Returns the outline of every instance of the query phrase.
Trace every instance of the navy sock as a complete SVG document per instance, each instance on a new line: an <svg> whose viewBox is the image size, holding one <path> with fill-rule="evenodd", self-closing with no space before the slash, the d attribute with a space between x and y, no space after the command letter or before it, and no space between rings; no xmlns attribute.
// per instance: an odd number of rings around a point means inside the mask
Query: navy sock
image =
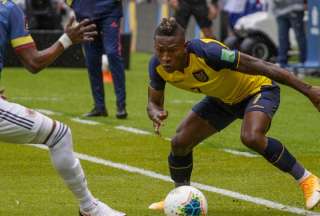
<svg viewBox="0 0 320 216"><path fill-rule="evenodd" d="M264 157L271 163L282 171L290 173L296 180L300 179L303 175L305 171L304 167L300 165L301 164L297 162L295 158L286 148L281 142L273 138L268 137L268 141L267 146L264 152Z"/></svg>
<svg viewBox="0 0 320 216"><path fill-rule="evenodd" d="M171 152L169 156L168 155L168 160L171 178L174 180L176 187L184 185L190 185L190 180L193 167L193 159L192 152L185 156L176 156Z"/></svg>

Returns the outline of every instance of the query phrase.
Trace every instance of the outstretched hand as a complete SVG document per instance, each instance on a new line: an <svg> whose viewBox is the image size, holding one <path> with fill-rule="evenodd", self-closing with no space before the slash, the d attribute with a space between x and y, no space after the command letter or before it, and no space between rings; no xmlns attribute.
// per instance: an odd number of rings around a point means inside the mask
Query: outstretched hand
<svg viewBox="0 0 320 216"><path fill-rule="evenodd" d="M309 91L309 95L308 93L309 98L313 104L317 109L320 113L320 87L318 86L312 86Z"/></svg>
<svg viewBox="0 0 320 216"><path fill-rule="evenodd" d="M98 34L96 30L96 25L91 23L92 22L88 19L85 19L80 22L81 23L74 24L75 22L75 17L71 17L68 23L65 28L65 32L69 37L73 44L77 44L79 43L93 41L95 36Z"/></svg>

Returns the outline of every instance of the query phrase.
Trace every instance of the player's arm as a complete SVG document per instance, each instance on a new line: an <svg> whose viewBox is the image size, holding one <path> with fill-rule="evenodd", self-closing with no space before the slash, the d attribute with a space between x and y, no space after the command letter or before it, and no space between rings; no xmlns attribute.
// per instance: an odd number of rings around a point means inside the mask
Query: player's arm
<svg viewBox="0 0 320 216"><path fill-rule="evenodd" d="M156 90L149 86L148 91L148 100L147 111L149 118L153 121L155 132L156 134L160 135L160 128L163 124L163 121L167 118L168 114L168 112L164 110L164 91L162 90Z"/></svg>
<svg viewBox="0 0 320 216"><path fill-rule="evenodd" d="M164 110L164 98L165 82L156 71L156 68L159 64L158 60L154 57L150 59L149 66L149 70L150 84L148 88L148 96L147 113L149 117L153 122L154 130L155 128L155 133L160 134L160 128L163 124L163 121L167 118L168 114L168 112Z"/></svg>
<svg viewBox="0 0 320 216"><path fill-rule="evenodd" d="M65 29L65 32L58 41L48 48L42 51L38 51L34 43L28 46L17 47L16 52L24 66L32 73L36 73L40 71L44 68L49 65L59 56L71 45L83 42L92 41L94 36L98 33L95 30L95 24L90 24L90 20L84 20L76 25L72 25L74 18L71 18Z"/></svg>
<svg viewBox="0 0 320 216"><path fill-rule="evenodd" d="M311 85L304 82L297 78L290 72L273 64L242 53L239 56L239 61L237 70L240 72L253 75L262 75L268 77L273 80L291 87L295 89L303 94L308 97L317 108L320 112L320 88Z"/></svg>

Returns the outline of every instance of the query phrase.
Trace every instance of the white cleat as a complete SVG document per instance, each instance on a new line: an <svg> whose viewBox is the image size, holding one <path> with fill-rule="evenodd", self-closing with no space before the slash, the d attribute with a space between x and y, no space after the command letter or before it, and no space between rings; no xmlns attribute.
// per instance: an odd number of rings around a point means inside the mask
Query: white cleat
<svg viewBox="0 0 320 216"><path fill-rule="evenodd" d="M103 202L97 201L98 202L94 203L95 206L91 209L87 211L86 210L82 210L80 209L79 215L82 216L126 216L126 214L113 209L104 203Z"/></svg>

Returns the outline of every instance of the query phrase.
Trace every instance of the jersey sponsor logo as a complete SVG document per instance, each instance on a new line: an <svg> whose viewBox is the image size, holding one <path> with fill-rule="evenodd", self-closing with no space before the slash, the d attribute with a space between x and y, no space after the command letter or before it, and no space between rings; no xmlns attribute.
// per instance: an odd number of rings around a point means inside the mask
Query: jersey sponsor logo
<svg viewBox="0 0 320 216"><path fill-rule="evenodd" d="M194 78L200 82L207 82L209 79L208 75L206 74L204 70L201 70L193 73Z"/></svg>
<svg viewBox="0 0 320 216"><path fill-rule="evenodd" d="M235 62L236 55L234 51L226 49L222 49L221 52L221 60L233 63L234 62Z"/></svg>

